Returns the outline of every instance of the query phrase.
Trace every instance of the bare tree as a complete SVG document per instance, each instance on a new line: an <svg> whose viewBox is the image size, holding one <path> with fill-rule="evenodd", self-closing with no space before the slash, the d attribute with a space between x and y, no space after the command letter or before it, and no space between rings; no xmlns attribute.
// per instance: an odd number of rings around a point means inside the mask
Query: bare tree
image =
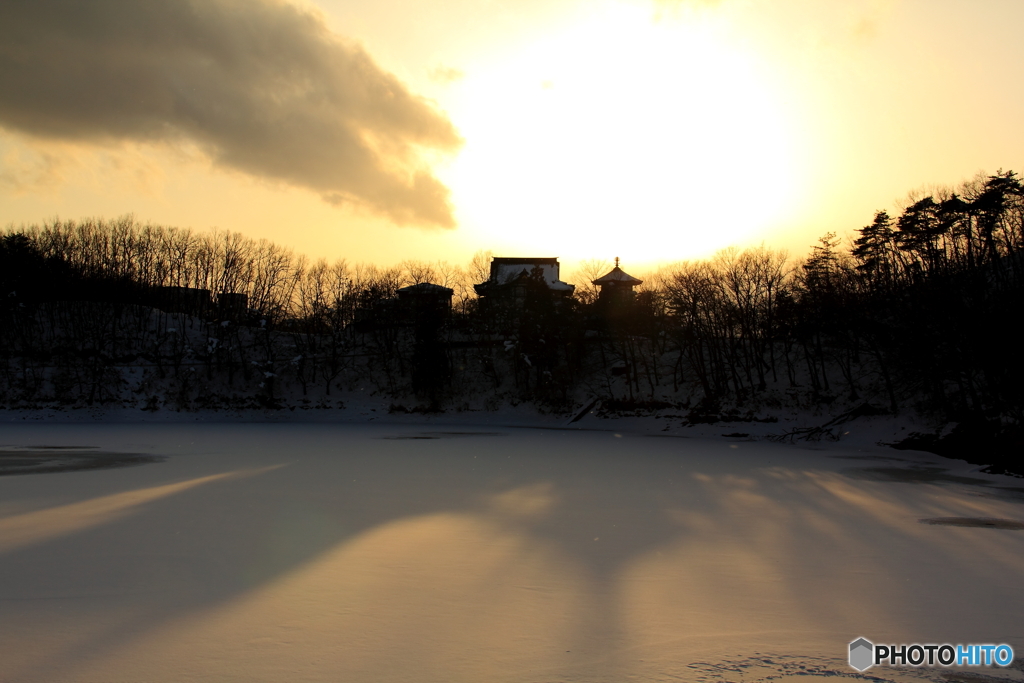
<svg viewBox="0 0 1024 683"><path fill-rule="evenodd" d="M607 273L613 267L609 261L602 259L582 260L571 276L573 282L576 286L574 293L575 298L584 305L590 305L597 301L599 290L592 282Z"/></svg>

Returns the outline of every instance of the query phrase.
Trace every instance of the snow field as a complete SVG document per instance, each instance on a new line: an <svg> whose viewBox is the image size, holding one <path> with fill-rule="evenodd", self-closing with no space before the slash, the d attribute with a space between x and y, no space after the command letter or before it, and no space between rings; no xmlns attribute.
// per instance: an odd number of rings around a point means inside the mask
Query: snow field
<svg viewBox="0 0 1024 683"><path fill-rule="evenodd" d="M123 468L0 477L0 679L6 683L146 681L750 681L852 677L879 680L941 680L942 671L871 668L862 677L845 665L847 643L861 635L875 642L1008 643L1024 655L1024 532L1004 529L922 524L921 519L956 517L1024 520L1020 480L971 472L972 466L922 453L832 444L811 447L645 433L394 422L380 425L284 424L21 424L0 426L0 446L73 445L164 456L165 461ZM1022 680L1018 669L984 671L1005 680Z"/></svg>

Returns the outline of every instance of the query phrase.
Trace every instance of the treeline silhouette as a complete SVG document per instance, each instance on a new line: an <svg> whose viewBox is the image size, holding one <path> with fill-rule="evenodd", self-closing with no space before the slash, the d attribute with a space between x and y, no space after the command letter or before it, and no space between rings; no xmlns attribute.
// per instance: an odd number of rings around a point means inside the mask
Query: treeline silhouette
<svg viewBox="0 0 1024 683"><path fill-rule="evenodd" d="M530 401L549 409L566 409L584 397L602 398L609 407L681 407L693 421L768 407L861 406L895 413L910 408L952 421L1014 426L1021 423L1023 369L1015 329L1021 313L1024 236L1024 189L1014 172L1001 172L915 198L894 217L881 210L848 246L828 232L799 264L772 248L727 249L707 260L680 262L648 274L632 305L609 310L589 283L611 265L589 261L569 281L579 285L574 300L559 305L540 282L514 304L482 306L471 286L488 278L489 254L479 253L468 266L410 261L391 268L312 261L270 242L223 231L204 232L140 224L130 216L111 221L52 221L35 227L7 230L0 242L1 402L8 406L116 401L147 407L338 406L338 390L384 394L401 406L441 409ZM452 309L422 306L398 289L428 282L453 291Z"/></svg>

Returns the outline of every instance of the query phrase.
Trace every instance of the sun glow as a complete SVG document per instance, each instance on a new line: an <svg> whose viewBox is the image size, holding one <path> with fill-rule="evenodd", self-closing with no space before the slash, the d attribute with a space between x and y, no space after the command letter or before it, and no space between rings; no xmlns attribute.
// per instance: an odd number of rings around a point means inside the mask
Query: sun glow
<svg viewBox="0 0 1024 683"><path fill-rule="evenodd" d="M577 257L620 255L635 261L687 258L735 243L776 223L795 196L794 135L781 102L752 56L729 44L710 22L678 20L652 21L649 11L633 5L609 4L599 14L549 36L468 76L462 100L450 111L467 144L446 175L462 224L490 234L499 249Z"/></svg>

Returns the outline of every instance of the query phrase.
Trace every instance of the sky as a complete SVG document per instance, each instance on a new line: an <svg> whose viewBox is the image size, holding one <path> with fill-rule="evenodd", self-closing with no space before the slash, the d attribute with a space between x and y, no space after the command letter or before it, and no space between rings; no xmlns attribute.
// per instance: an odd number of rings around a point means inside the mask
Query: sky
<svg viewBox="0 0 1024 683"><path fill-rule="evenodd" d="M978 174L1023 169L1024 44L1015 33L1024 22L1024 4L1014 0L844 0L419 0L137 0L18 0L0 5L0 225L17 227L54 219L112 218L131 212L139 221L204 230L215 227L275 241L313 257L390 265L409 259L465 263L480 249L506 256L559 256L565 264L620 256L627 270L709 255L720 248L761 244L801 255L826 231L850 237L880 209L894 209L912 190L957 184Z"/></svg>

